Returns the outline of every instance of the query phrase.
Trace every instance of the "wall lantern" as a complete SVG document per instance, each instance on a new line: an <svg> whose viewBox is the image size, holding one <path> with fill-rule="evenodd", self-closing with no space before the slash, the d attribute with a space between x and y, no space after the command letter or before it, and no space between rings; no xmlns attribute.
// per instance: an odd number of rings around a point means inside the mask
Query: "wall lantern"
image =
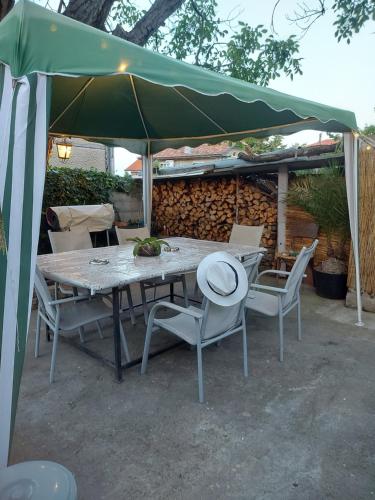
<svg viewBox="0 0 375 500"><path fill-rule="evenodd" d="M72 148L72 141L66 138L61 138L63 139L57 139L56 142L58 158L63 161L66 161L70 159Z"/></svg>

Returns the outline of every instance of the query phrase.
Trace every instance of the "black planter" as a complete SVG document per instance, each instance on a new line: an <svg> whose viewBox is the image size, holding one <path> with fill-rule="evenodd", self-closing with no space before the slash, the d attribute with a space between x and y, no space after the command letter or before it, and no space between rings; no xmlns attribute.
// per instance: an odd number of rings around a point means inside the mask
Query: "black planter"
<svg viewBox="0 0 375 500"><path fill-rule="evenodd" d="M314 285L316 289L316 293L320 296L324 298L341 300L345 299L347 291L347 274L339 274L327 273L314 269L313 271L314 281Z"/></svg>

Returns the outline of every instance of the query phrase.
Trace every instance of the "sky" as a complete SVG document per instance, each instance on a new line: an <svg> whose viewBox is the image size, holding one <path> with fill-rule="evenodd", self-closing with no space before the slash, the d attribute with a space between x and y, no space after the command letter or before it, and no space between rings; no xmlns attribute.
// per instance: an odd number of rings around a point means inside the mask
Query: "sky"
<svg viewBox="0 0 375 500"><path fill-rule="evenodd" d="M303 59L302 64L303 75L296 75L293 81L283 75L268 85L276 90L304 98L355 112L358 124L361 128L368 124L375 124L375 67L374 60L375 38L375 22L369 23L358 33L354 35L349 45L344 41L338 43L334 36L334 25L335 15L328 11L325 16L317 21L300 41L300 55ZM275 0L218 0L218 12L221 18L227 18L234 11L239 13L239 19L254 26L262 24L269 29ZM280 0L275 17L275 28L279 35L285 37L291 34L302 35L297 27L285 18L287 14L292 15L298 4L298 0ZM319 140L319 132L307 131L285 137L285 144L291 145L297 142L310 143ZM116 147L115 156L116 173L122 174L125 168L137 157ZM137 4L147 7L149 0L136 0ZM319 0L305 0L308 5L315 5Z"/></svg>

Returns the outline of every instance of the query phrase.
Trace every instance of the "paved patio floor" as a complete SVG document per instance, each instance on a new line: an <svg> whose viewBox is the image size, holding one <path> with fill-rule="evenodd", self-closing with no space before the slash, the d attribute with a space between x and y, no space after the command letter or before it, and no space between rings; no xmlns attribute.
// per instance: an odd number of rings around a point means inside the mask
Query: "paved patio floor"
<svg viewBox="0 0 375 500"><path fill-rule="evenodd" d="M148 374L140 376L138 367L129 369L122 384L116 384L111 370L63 342L59 346L56 381L52 386L48 382L51 345L42 338L40 359L33 358L35 314L32 321L18 411L11 462L35 459L49 459L64 464L76 475L80 500L197 499L268 499L272 500L367 499L375 497L375 315L366 316L366 328L354 327L354 311L344 309L343 304L319 299L310 288L303 290L303 341L297 341L295 313L291 313L285 322L285 360L282 365L278 360L277 324L275 320L249 316L248 321L249 355L251 375L247 380L242 375L241 336L230 338L204 352L206 404L197 403L196 363L195 352L183 346L150 361ZM144 327L140 316L136 329L124 321L132 354L140 353L144 337ZM88 332L87 343L100 350L112 352L111 329L106 328L106 340L98 340L96 331ZM170 342L171 338L161 332L154 345Z"/></svg>

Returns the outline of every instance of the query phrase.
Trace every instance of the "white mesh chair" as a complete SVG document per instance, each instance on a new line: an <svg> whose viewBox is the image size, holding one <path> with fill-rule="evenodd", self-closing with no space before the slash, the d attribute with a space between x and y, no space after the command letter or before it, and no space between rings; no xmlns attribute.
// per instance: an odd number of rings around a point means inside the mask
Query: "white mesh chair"
<svg viewBox="0 0 375 500"><path fill-rule="evenodd" d="M258 275L258 271L260 263L263 257L263 253L259 253L249 257L245 260L242 263L246 271L248 279L248 282L249 286L256 281Z"/></svg>
<svg viewBox="0 0 375 500"><path fill-rule="evenodd" d="M170 289L170 293L169 296L172 303L174 300L174 285L177 283L181 283L185 305L185 307L189 307L189 302L185 276L184 274L175 274L171 275L167 275L164 279L160 278L155 278L139 282L145 322L147 326L148 317L149 313L146 292L151 289L154 291L154 299L155 301L157 288L162 286L169 285ZM150 237L150 233L147 227L144 227L132 229L124 229L116 227L116 233L119 245L128 245L133 243L127 239L138 237L142 239Z"/></svg>
<svg viewBox="0 0 375 500"><path fill-rule="evenodd" d="M39 357L39 349L41 320L53 331L53 342L50 375L50 383L54 382L54 374L59 334L63 331L70 332L78 329L81 335L81 328L85 325L105 319L112 318L112 310L107 307L101 299L95 299L89 300L89 295L85 296L81 295L58 300L53 300L50 294L45 280L41 272L36 267L35 280L35 289L38 299L38 310L36 330L35 351L35 357ZM124 332L120 321L120 333L122 345L126 359L129 363L130 359L129 352Z"/></svg>
<svg viewBox="0 0 375 500"><path fill-rule="evenodd" d="M263 233L264 227L263 225L259 226L247 226L243 225L233 224L233 225L229 241L229 243L234 243L238 244L249 245L258 247L260 246L261 238Z"/></svg>
<svg viewBox="0 0 375 500"><path fill-rule="evenodd" d="M48 233L53 253L60 253L69 251L89 249L93 248L91 237L87 228L76 228L69 231L62 232L49 230ZM132 298L129 286L125 286L125 290L127 297L129 308L129 312L132 324L135 325L136 323ZM72 287L65 285L59 285L59 288L62 293L66 295L75 295ZM110 289L106 289L101 292L101 295L108 295L112 292ZM86 294L86 290L82 289L78 289L79 294Z"/></svg>
<svg viewBox="0 0 375 500"><path fill-rule="evenodd" d="M127 240L130 238L134 238L139 237L137 238L144 239L150 237L150 233L148 228L146 227L133 228L129 229L125 228L119 228L116 226L115 228L118 241L120 245L123 245L131 243Z"/></svg>
<svg viewBox="0 0 375 500"><path fill-rule="evenodd" d="M286 283L284 288L275 287L257 283L252 283L245 303L246 310L255 311L271 317L278 316L279 324L279 355L280 361L283 361L283 337L284 333L283 324L283 318L293 309L297 306L298 339L301 340L301 310L300 289L306 268L313 255L319 240L315 240L309 248L303 247L291 271L269 270L261 272L258 276L258 279L262 276L269 274L288 276Z"/></svg>
<svg viewBox="0 0 375 500"><path fill-rule="evenodd" d="M197 272L198 282L204 297L201 308L192 306L186 308L167 302L157 302L151 310L148 321L143 357L141 371L143 375L146 371L150 345L152 335L155 331L155 327L161 328L177 336L197 349L199 401L204 402L202 350L206 347L236 333L242 332L243 346L243 368L245 377L248 377L247 344L244 308L248 287L246 271L240 262L224 252L216 252L202 261ZM206 260L218 254L225 255L231 266L235 267L237 272L237 288L241 291L236 297L232 297L232 292L226 297L233 298L233 302L228 305L217 304L213 300L213 288L207 292L202 285L201 275L202 267L208 265ZM156 318L157 312L163 308L179 313L175 316L170 318ZM255 259L253 265L257 265Z"/></svg>

